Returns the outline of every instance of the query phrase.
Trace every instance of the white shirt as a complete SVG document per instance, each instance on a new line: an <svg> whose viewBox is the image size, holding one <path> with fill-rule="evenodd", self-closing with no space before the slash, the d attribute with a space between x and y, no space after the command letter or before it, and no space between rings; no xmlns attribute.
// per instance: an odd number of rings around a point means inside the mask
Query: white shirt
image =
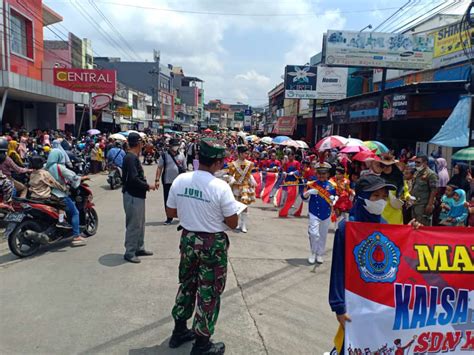
<svg viewBox="0 0 474 355"><path fill-rule="evenodd" d="M229 185L225 182L213 176L210 172L198 171L190 172L179 175L174 181L171 187L167 203L167 207L177 209L178 216L182 227L189 231L212 233L222 232L228 229L227 225L223 222L225 217L229 217L237 213L239 208Z"/></svg>

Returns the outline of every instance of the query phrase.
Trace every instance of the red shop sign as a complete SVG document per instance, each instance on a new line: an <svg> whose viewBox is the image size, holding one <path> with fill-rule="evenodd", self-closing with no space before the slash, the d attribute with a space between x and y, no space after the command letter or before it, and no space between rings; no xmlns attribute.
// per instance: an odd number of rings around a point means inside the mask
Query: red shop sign
<svg viewBox="0 0 474 355"><path fill-rule="evenodd" d="M81 92L114 94L116 90L116 70L77 69L72 68L54 68L54 85L62 87L74 91Z"/></svg>

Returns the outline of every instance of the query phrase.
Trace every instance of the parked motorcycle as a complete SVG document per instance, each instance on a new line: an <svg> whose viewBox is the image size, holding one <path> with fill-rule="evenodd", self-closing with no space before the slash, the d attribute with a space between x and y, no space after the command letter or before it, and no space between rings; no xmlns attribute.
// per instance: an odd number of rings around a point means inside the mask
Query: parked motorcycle
<svg viewBox="0 0 474 355"><path fill-rule="evenodd" d="M57 208L47 203L26 199L14 199L13 205L14 211L7 214L4 221L8 223L4 235L8 240L8 244L11 252L21 258L33 255L40 249L41 245L50 245L55 244L61 240L72 236L72 230L61 229L56 226L59 214ZM81 230L86 236L91 236L95 235L98 229L99 222L97 213L94 207L92 191L87 184L83 183L78 188L71 190L71 198L74 200L79 211Z"/></svg>
<svg viewBox="0 0 474 355"><path fill-rule="evenodd" d="M109 173L107 178L107 182L109 183L111 190L114 190L116 188L120 187L122 184L122 175L121 168L117 166L113 165L109 167Z"/></svg>

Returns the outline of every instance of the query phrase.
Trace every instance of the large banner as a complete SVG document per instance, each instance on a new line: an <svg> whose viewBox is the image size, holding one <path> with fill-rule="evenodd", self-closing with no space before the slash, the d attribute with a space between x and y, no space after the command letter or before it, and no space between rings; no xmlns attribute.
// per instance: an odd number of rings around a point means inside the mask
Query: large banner
<svg viewBox="0 0 474 355"><path fill-rule="evenodd" d="M472 229L461 227L427 227L416 231L411 226L391 225L379 225L349 222L346 226L346 237L345 294L347 310L353 322L346 323L345 336L345 354L423 354L427 353L472 354L474 350L474 242Z"/></svg>
<svg viewBox="0 0 474 355"><path fill-rule="evenodd" d="M297 65L289 65L285 67L284 86L286 99L316 99L316 85L317 67L313 66Z"/></svg>
<svg viewBox="0 0 474 355"><path fill-rule="evenodd" d="M347 94L348 68L338 68L332 67L318 66L317 73L317 80L316 95L318 99L325 100L338 100L346 98Z"/></svg>
<svg viewBox="0 0 474 355"><path fill-rule="evenodd" d="M329 30L327 34L325 46L325 64L332 66L357 67L387 68L398 69L426 69L431 66L433 57L433 40L433 36L389 33Z"/></svg>

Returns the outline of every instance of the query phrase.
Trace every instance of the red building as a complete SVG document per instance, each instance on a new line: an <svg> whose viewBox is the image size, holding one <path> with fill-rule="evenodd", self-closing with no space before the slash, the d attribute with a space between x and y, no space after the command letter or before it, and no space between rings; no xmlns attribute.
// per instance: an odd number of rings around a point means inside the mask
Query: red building
<svg viewBox="0 0 474 355"><path fill-rule="evenodd" d="M42 0L0 0L0 27L1 31L0 46L0 94L2 98L0 104L0 120L3 129L7 127L23 127L28 130L53 128L59 128L57 103L86 103L88 98L81 94L57 87L45 80L43 70L45 66L45 50L43 36L43 28L62 21L62 17L51 9L42 3Z"/></svg>

